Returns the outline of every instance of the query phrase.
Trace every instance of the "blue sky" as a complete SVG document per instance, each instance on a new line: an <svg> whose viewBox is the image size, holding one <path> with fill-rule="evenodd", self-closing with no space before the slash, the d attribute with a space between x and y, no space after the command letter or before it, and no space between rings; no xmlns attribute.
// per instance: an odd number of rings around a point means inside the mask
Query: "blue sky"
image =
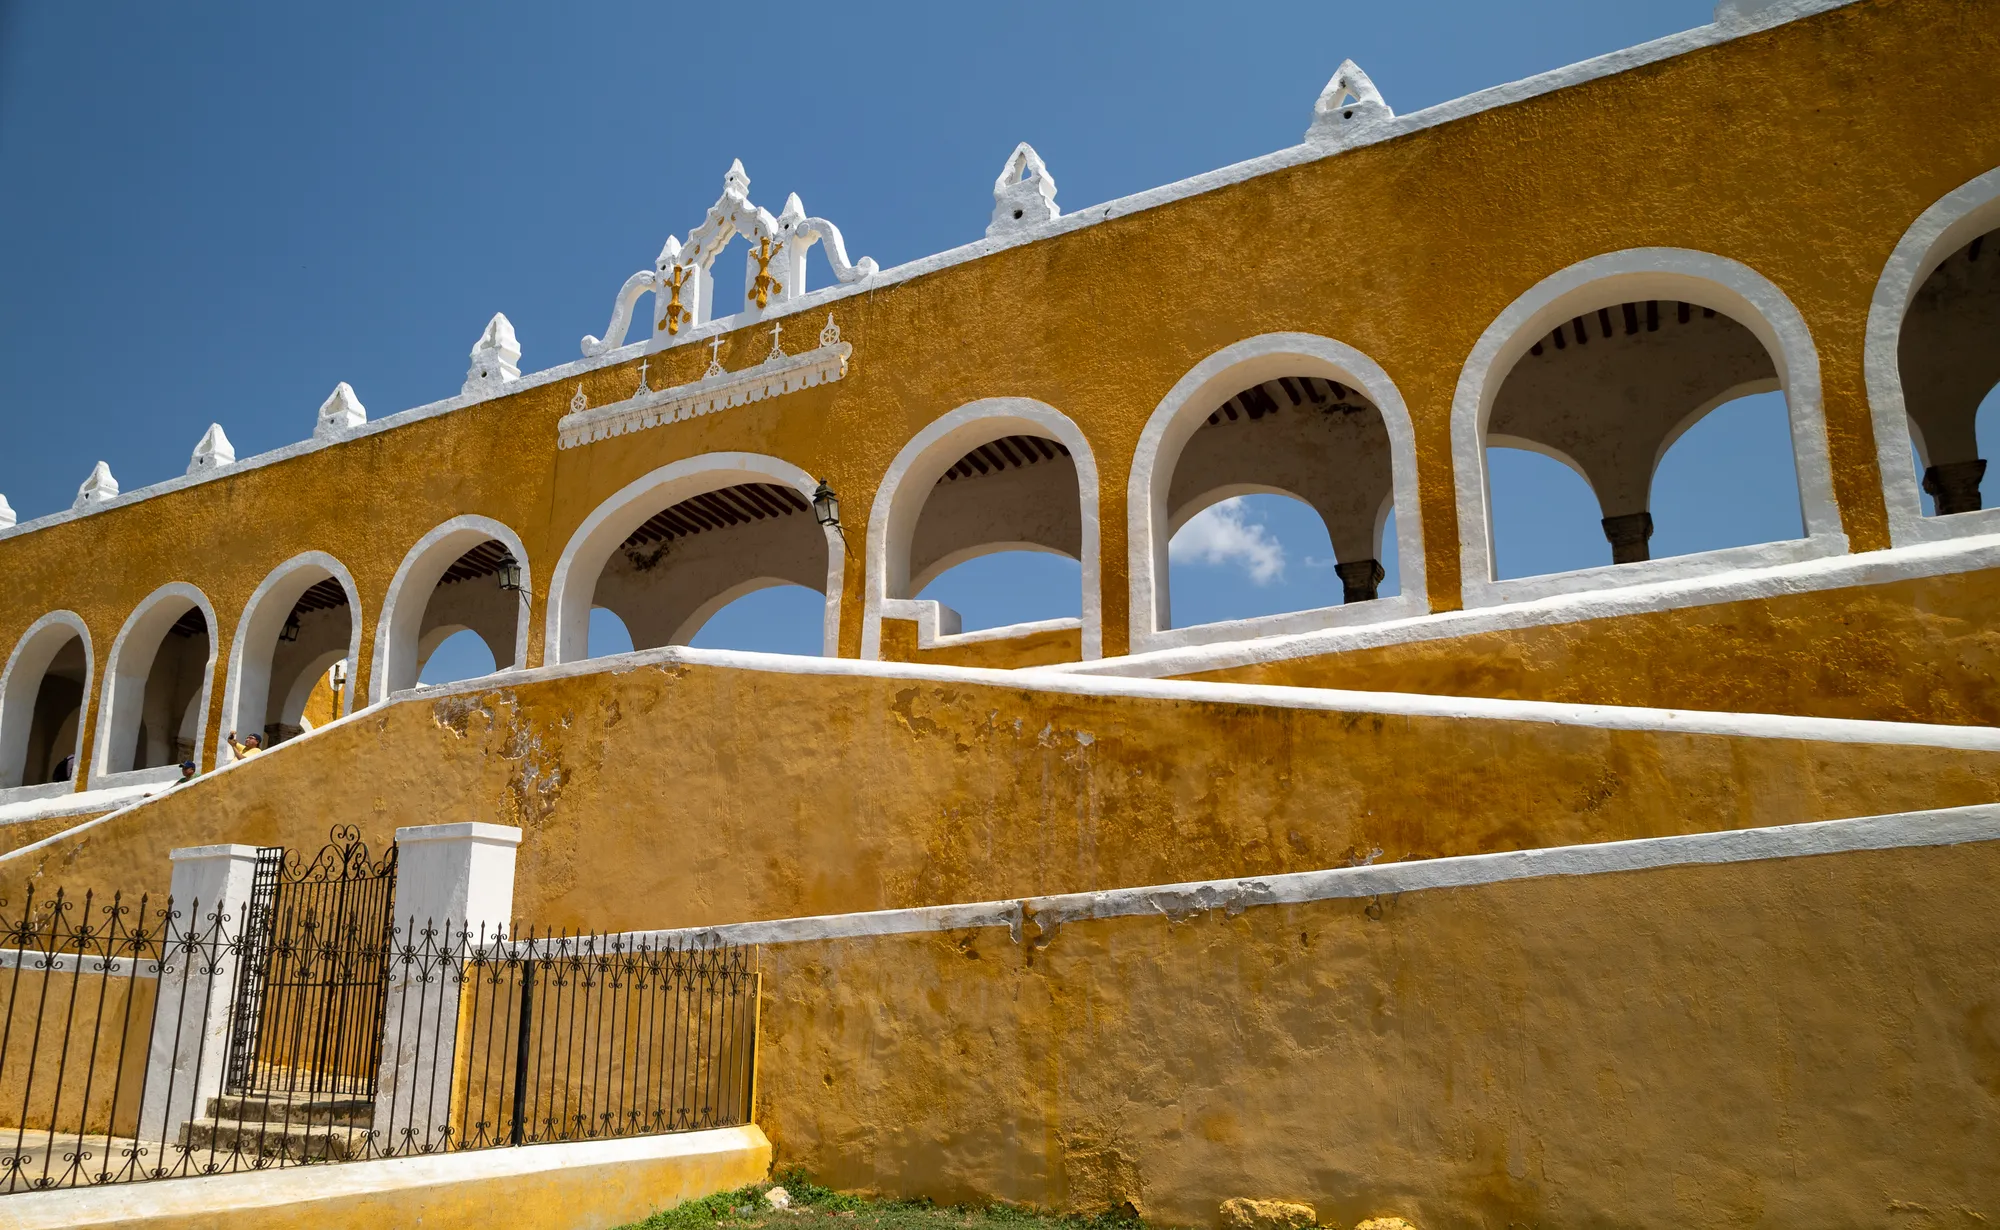
<svg viewBox="0 0 2000 1230"><path fill-rule="evenodd" d="M701 217L732 157L744 159L756 199L778 203L789 190L842 227L851 251L891 266L980 236L1000 162L1024 138L1045 155L1070 210L1295 144L1316 94L1343 57L1355 57L1402 112L1707 22L1711 0L1238 4L765 5L733 18L689 5L64 5L0 2L0 433L0 489L23 520L63 508L100 457L128 490L177 475L210 420L223 424L241 457L303 439L334 382L350 381L374 418L456 393L471 343L496 309L515 322L530 370L574 359L579 336L601 332L618 284ZM1177 621L1321 604L1339 591L1316 519L1274 496L1224 510L1237 551L1176 562ZM1729 445L1662 479L1659 550L1797 533L1797 503L1751 446ZM1580 480L1539 457L1495 459L1501 571L1512 575L1609 559ZM975 560L932 586L973 627L1077 612L1076 565L1056 558ZM816 599L772 590L727 610L696 643L816 650ZM447 654L433 675L470 669Z"/></svg>

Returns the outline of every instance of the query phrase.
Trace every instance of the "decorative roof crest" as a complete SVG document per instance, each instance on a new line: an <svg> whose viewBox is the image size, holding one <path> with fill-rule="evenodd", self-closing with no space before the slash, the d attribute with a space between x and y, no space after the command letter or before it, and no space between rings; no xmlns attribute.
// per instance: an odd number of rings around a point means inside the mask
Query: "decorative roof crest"
<svg viewBox="0 0 2000 1230"><path fill-rule="evenodd" d="M73 511L82 512L93 506L107 502L119 495L119 485L106 463L100 459L96 464L92 472L80 486L72 507Z"/></svg>
<svg viewBox="0 0 2000 1230"><path fill-rule="evenodd" d="M16 524L16 514L5 498L4 494L0 494L0 529L9 528Z"/></svg>
<svg viewBox="0 0 2000 1230"><path fill-rule="evenodd" d="M1393 117L1394 113L1365 71L1349 59L1343 61L1315 103L1313 120L1304 138L1309 144L1344 147L1355 143Z"/></svg>
<svg viewBox="0 0 2000 1230"><path fill-rule="evenodd" d="M470 352L471 362L462 390L463 394L494 388L505 382L519 378L518 361L522 353L513 327L504 313L495 313Z"/></svg>
<svg viewBox="0 0 2000 1230"><path fill-rule="evenodd" d="M366 422L366 411L347 382L340 382L319 409L318 419L313 438L320 440L334 440Z"/></svg>
<svg viewBox="0 0 2000 1230"><path fill-rule="evenodd" d="M1005 164L994 186L995 206L986 233L988 237L1032 229L1060 216L1060 209L1055 203L1057 187L1044 162L1031 145L1024 141L1020 143Z"/></svg>
<svg viewBox="0 0 2000 1230"><path fill-rule="evenodd" d="M806 255L814 243L820 243L836 279L844 285L858 282L879 272L872 257L850 263L840 230L828 220L808 216L796 192L788 196L782 213L775 217L748 199L749 178L737 159L725 176L722 194L684 244L670 234L653 268L633 274L620 289L605 337L585 336L581 348L586 358L602 355L624 344L639 297L654 295L653 334L677 335L681 330L740 313L754 321L775 301L785 303L805 295ZM738 235L749 245L743 298L737 299L717 287L714 262Z"/></svg>
<svg viewBox="0 0 2000 1230"><path fill-rule="evenodd" d="M191 476L213 471L233 464L236 459L233 447L219 423L211 423L194 450L185 474Z"/></svg>

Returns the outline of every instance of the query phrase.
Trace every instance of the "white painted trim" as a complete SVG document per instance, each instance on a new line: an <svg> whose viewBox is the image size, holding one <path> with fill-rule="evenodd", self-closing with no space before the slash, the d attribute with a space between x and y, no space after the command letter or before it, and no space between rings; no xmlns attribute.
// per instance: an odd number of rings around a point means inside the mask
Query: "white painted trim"
<svg viewBox="0 0 2000 1230"><path fill-rule="evenodd" d="M349 602L350 638L347 660L351 665L341 700L341 712L351 710L361 647L363 605L350 572L330 553L312 549L294 556L275 567L255 589L243 609L233 637L226 676L222 728L217 734L215 763L221 764L234 757L226 739L230 730L237 729L245 666L245 644L255 635L260 639L268 632L272 638L272 652L275 657L275 637L282 624L282 615L288 615L304 591L327 575L339 581ZM275 591L283 589L278 598L284 610L265 613L265 604ZM270 663L264 663L261 686L268 692ZM299 572L310 569L313 575L302 581L295 580ZM254 733L263 734L261 724Z"/></svg>
<svg viewBox="0 0 2000 1230"><path fill-rule="evenodd" d="M1533 628L1890 583L2000 568L2000 534L1986 537L1857 554L1832 556L1779 566L1755 568L1554 596L1505 606L1464 609L1383 624L1138 654L1087 664L1065 664L1035 669L1135 677L1169 677L1495 632Z"/></svg>
<svg viewBox="0 0 2000 1230"><path fill-rule="evenodd" d="M1847 552L1848 547L1832 485L1816 348L1802 315L1778 287L1746 265L1708 253L1670 247L1614 251L1576 263L1542 280L1510 304L1484 331L1462 368L1453 404L1451 430L1464 607L1470 608L1537 600L1560 594L1706 576L1736 569L1770 567ZM1486 425L1500 388L1520 358L1559 322L1616 303L1649 299L1677 300L1713 309L1749 329L1767 349L1786 395L1805 538L1515 579L1496 580L1486 460Z"/></svg>
<svg viewBox="0 0 2000 1230"><path fill-rule="evenodd" d="M1360 351L1334 339L1303 333L1272 333L1245 339L1209 355L1179 380L1151 414L1136 447L1127 498L1131 646L1134 652L1408 618L1429 611L1414 431L1411 417L1399 389L1379 364ZM1250 385L1288 375L1318 376L1357 388L1378 408L1388 438L1398 542L1398 595L1366 602L1178 628L1170 625L1168 499L1172 478L1186 444L1222 402Z"/></svg>
<svg viewBox="0 0 2000 1230"><path fill-rule="evenodd" d="M979 929L1008 928L1014 942L1022 942L1028 922L1046 939L1067 923L1129 917L1158 917L1178 921L1216 909L1232 917L1246 909L1465 888L1543 878L1588 876L2000 841L2000 803L1716 832L1405 861L1385 864L972 903L627 933L619 938L658 943L696 939L711 943L777 945Z"/></svg>
<svg viewBox="0 0 2000 1230"><path fill-rule="evenodd" d="M177 491L203 482L224 481L241 473L549 384L569 382L586 373L623 364L650 353L708 342L712 336L798 314L818 314L842 299L866 295L1010 249L1053 240L1061 236L1296 167L1655 64L1847 6L1857 0L1787 0L1752 15L1697 27L1372 124L1365 135L1339 146L1304 143L1061 216L1031 230L991 236L848 283L828 286L795 298L777 300L754 316L746 312L684 328L680 334L645 340L508 381L500 390L479 389L364 423L334 441L311 439L236 462L230 467L135 489L82 511L66 509L0 531L0 541Z"/></svg>
<svg viewBox="0 0 2000 1230"><path fill-rule="evenodd" d="M501 670L526 667L533 583L530 558L518 534L498 520L478 515L462 515L446 521L421 537L405 556L389 586L374 634L374 650L368 690L371 703L392 692L389 675L402 666L397 655L406 652L410 655L409 683L414 683L422 666L417 651L423 617L433 594L445 571L466 551L486 540L500 540L521 565L522 585L530 592L519 594L513 662Z"/></svg>
<svg viewBox="0 0 2000 1230"><path fill-rule="evenodd" d="M152 792L148 785L74 790L74 782L51 783L64 789L49 793L49 787L28 787L0 792L0 827L45 819L108 812L123 807Z"/></svg>
<svg viewBox="0 0 2000 1230"><path fill-rule="evenodd" d="M439 1210L460 1186L499 1181L558 1182L563 1173L601 1168L608 1180L631 1167L676 1159L767 1154L771 1144L757 1126L746 1126L600 1140L479 1149L395 1158L179 1178L168 1182L110 1184L15 1194L4 1205L12 1230L66 1230L73 1227L183 1222L197 1225L253 1223L296 1213L301 1224L332 1224L311 1214L314 1204L333 1201L340 1210L407 1208L429 1188ZM463 1208L474 1200L461 1192L455 1202ZM635 1208L629 1212L634 1220L644 1218L649 1210ZM706 1194L697 1183L688 1198Z"/></svg>
<svg viewBox="0 0 2000 1230"><path fill-rule="evenodd" d="M53 950L49 951L0 948L0 970L26 969L39 972L74 973L80 968L75 950ZM83 971L86 977L114 977L132 979L158 979L162 970L158 960L134 961L132 957L104 956L94 950L81 956Z"/></svg>
<svg viewBox="0 0 2000 1230"><path fill-rule="evenodd" d="M569 413L558 422L558 447L566 449L715 412L843 379L853 347L846 342L836 342L797 354L778 353L746 369L732 372L725 370L690 383L637 395L619 402Z"/></svg>
<svg viewBox="0 0 2000 1230"><path fill-rule="evenodd" d="M82 783L84 738L95 682L95 660L88 626L80 615L66 609L46 613L28 626L11 651L4 671L0 671L0 800L18 800L75 792ZM49 628L68 628L81 638L87 664L78 718L71 781L30 785L9 781L14 775L10 767L17 757L25 757L33 719L33 709L49 663L45 660L34 675L34 686L21 693L16 691L17 666L33 642L41 641ZM63 647L60 643L50 653L50 660ZM46 792L34 796L31 791Z"/></svg>
<svg viewBox="0 0 2000 1230"><path fill-rule="evenodd" d="M197 761L207 742L210 702L220 641L219 625L213 606L199 588L187 582L169 582L139 601L120 629L108 656L100 690L96 737L89 767L89 783L92 788L160 779L140 776L164 768L108 773L101 770L110 758L114 727L122 723L124 704L143 703L143 689L153 662L173 620L164 622L146 652L144 668L135 675L122 670L129 640L158 606L171 600L185 600L201 610L207 625L209 646L202 687L196 699L199 715L193 744ZM139 720L135 714L130 725L135 731ZM175 768L164 781L179 776ZM120 694L129 690L129 698Z"/></svg>
<svg viewBox="0 0 2000 1230"><path fill-rule="evenodd" d="M1911 465L1910 448L1913 431L1903 395L1899 357L1901 327L1918 290L1945 259L1976 236L2000 227L2000 168L1973 178L1925 210L1902 236L1880 275L1870 307L1863 355L1865 379L1892 544L1902 546L2000 532L2000 506L1943 517L1923 515L1919 483Z"/></svg>
<svg viewBox="0 0 2000 1230"><path fill-rule="evenodd" d="M545 662L549 664L587 660L589 615L598 579L617 546L655 513L695 496L744 483L771 483L796 488L809 504L818 482L812 474L780 458L756 453L724 452L697 455L653 470L602 501L573 532L554 567L546 609ZM829 656L838 654L839 618L845 571L845 539L834 529L821 530L828 549L822 651Z"/></svg>
<svg viewBox="0 0 2000 1230"><path fill-rule="evenodd" d="M1087 661L1102 657L1102 581L1100 564L1099 481L1093 452L1086 436L1070 418L1045 403L1022 397L991 397L964 404L928 424L904 445L881 479L869 515L866 539L867 574L860 657L870 661L880 659L882 622L890 599L910 599L910 550L924 505L942 474L974 448L1011 434L1053 438L1068 448L1077 475L1080 523L1082 657Z"/></svg>

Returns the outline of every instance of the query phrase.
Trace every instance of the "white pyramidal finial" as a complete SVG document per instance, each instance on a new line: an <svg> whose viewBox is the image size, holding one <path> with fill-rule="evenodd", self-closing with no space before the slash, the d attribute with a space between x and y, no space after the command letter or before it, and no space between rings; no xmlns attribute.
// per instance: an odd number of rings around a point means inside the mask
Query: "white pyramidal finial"
<svg viewBox="0 0 2000 1230"><path fill-rule="evenodd" d="M477 390L494 388L507 381L519 379L518 363L521 353L512 324L503 313L496 313L471 351L471 363L461 392L471 393Z"/></svg>
<svg viewBox="0 0 2000 1230"><path fill-rule="evenodd" d="M995 207L986 234L991 236L1031 229L1059 217L1060 209L1055 203L1057 187L1044 162L1030 144L1021 142L1006 162L994 188Z"/></svg>
<svg viewBox="0 0 2000 1230"><path fill-rule="evenodd" d="M314 438L324 440L336 439L366 422L366 411L347 382L340 382L319 409Z"/></svg>
<svg viewBox="0 0 2000 1230"><path fill-rule="evenodd" d="M219 424L211 423L194 450L186 472L190 476L217 470L234 463L235 457L233 446Z"/></svg>
<svg viewBox="0 0 2000 1230"><path fill-rule="evenodd" d="M733 159L731 167L725 175L724 194L747 195L750 180L740 159Z"/></svg>
<svg viewBox="0 0 2000 1230"><path fill-rule="evenodd" d="M16 515L3 494L0 494L0 529L9 528L16 524Z"/></svg>
<svg viewBox="0 0 2000 1230"><path fill-rule="evenodd" d="M1316 101L1313 120L1305 136L1308 143L1344 146L1355 143L1395 115L1367 74L1350 59L1343 61Z"/></svg>
<svg viewBox="0 0 2000 1230"><path fill-rule="evenodd" d="M72 506L73 511L83 511L93 506L109 501L119 494L119 484L104 461L100 460L96 464L92 472L79 488Z"/></svg>

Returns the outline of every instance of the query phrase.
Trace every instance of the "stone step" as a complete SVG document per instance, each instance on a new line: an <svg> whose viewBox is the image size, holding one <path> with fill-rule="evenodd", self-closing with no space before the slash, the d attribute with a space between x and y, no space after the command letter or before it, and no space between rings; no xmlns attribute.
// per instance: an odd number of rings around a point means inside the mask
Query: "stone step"
<svg viewBox="0 0 2000 1230"><path fill-rule="evenodd" d="M344 1161L362 1156L366 1149L367 1127L337 1126L251 1122L223 1119L196 1119L183 1126L180 1144L196 1154L239 1152L249 1157L284 1158L294 1161Z"/></svg>
<svg viewBox="0 0 2000 1230"><path fill-rule="evenodd" d="M248 1123L269 1123L333 1127L366 1126L373 1121L374 1100L347 1095L267 1094L226 1094L209 1099L207 1117L218 1120L233 1120Z"/></svg>

